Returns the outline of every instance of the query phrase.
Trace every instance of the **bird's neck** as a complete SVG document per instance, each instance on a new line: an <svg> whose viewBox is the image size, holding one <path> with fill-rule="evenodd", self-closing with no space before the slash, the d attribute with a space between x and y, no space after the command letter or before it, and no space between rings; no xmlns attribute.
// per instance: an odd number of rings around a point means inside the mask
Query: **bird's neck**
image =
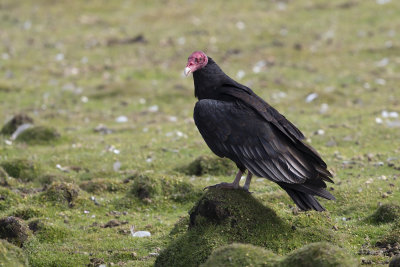
<svg viewBox="0 0 400 267"><path fill-rule="evenodd" d="M224 84L231 79L219 68L219 66L209 57L208 63L205 67L194 72L193 75L195 91L195 95L199 100L204 99L219 99L220 93L218 89Z"/></svg>

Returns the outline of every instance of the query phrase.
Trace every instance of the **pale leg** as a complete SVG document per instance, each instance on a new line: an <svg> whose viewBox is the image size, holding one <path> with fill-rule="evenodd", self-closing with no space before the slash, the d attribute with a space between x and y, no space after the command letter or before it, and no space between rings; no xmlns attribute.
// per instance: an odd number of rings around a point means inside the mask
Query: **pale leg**
<svg viewBox="0 0 400 267"><path fill-rule="evenodd" d="M248 191L250 186L251 180L253 175L249 170L248 172L245 183L243 187L244 190Z"/></svg>

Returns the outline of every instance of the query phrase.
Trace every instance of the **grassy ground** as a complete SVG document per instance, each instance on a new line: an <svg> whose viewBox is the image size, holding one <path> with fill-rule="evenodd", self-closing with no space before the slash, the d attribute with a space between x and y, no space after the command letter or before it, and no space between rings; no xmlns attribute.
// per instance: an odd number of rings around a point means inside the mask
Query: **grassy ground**
<svg viewBox="0 0 400 267"><path fill-rule="evenodd" d="M185 216L201 194L201 188L214 183L233 180L232 174L192 176L179 170L198 157L211 154L195 127L192 118L194 102L192 78L183 78L182 72L189 54L195 50L203 50L217 62L227 74L252 88L298 126L324 158L335 175L333 193L338 201L320 201L327 209L327 229L334 226L340 245L361 261L382 264L391 258L384 255L359 255L360 249L379 250L375 245L392 227L392 223L375 223L367 219L380 205L400 203L400 143L399 118L386 117L384 111L400 113L400 41L400 2L396 1L334 1L196 1L12 1L2 0L0 6L0 120L4 123L18 113L24 113L33 118L35 125L55 128L61 137L48 143L9 142L9 135L0 135L0 165L15 164L15 160L23 160L28 166L20 177L9 178L1 188L0 216L20 216L28 224L38 219L42 226L24 244L23 251L32 266L84 266L95 258L124 266L148 266L154 263L156 255L170 243L169 233L181 216ZM267 180L255 180L252 185L253 196L276 212L281 219L293 224L319 223L311 216L292 214L289 197ZM155 190L144 196L138 193L138 183L146 175L158 183ZM153 236L146 238L130 237L131 224L138 230L148 230ZM113 132L105 135L93 130L101 123ZM126 223L112 228L101 227L112 219ZM310 93L317 93L318 97L309 103L304 100ZM128 122L118 123L116 118L126 116Z"/></svg>

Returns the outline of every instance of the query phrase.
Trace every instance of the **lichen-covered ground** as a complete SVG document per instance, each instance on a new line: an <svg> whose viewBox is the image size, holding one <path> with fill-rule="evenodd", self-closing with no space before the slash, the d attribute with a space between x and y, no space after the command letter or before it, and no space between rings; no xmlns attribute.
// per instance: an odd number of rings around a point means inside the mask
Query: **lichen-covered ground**
<svg viewBox="0 0 400 267"><path fill-rule="evenodd" d="M70 266L97 266L104 264L126 266L148 266L166 263L178 266L186 261L193 264L206 261L212 249L219 248L205 265L225 264L222 257L231 251L249 251L250 255L265 255L280 263L293 264L302 252L301 247L319 240L335 246L334 251L345 252L359 264L386 265L399 250L400 236L400 191L400 2L395 0L275 1L52 1L48 0L26 1L2 0L0 7L0 127L19 113L15 122L29 123L31 127L13 140L10 135L16 130L8 125L0 136L0 209L0 263L10 266ZM321 214L315 212L299 213L287 195L278 187L264 179L254 179L251 187L252 195L248 195L238 209L246 209L246 203L258 203L257 210L272 212L276 230L267 225L265 232L257 225L260 235L253 234L244 221L233 220L242 228L233 228L225 222L214 227L199 217L198 228L189 227L188 213L203 194L202 187L224 181L232 181L235 169L229 163L214 159L191 120L194 102L192 78L182 76L188 55L195 50L203 50L217 62L227 74L250 87L297 125L323 157L334 174L335 185L329 185L337 201L320 201L329 210ZM134 237L130 230L151 232L151 237ZM176 253L178 245L187 250L187 256ZM280 239L261 241L260 237L270 238L279 233ZM192 245L200 238L205 239L201 246ZM245 236L236 229L250 230ZM239 265L246 259L236 259ZM245 246L231 243L250 243Z"/></svg>

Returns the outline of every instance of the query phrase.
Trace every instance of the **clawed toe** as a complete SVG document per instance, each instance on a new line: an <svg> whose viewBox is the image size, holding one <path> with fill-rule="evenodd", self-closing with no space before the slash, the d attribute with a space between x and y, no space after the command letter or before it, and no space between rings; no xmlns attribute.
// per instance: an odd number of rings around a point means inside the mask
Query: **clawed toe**
<svg viewBox="0 0 400 267"><path fill-rule="evenodd" d="M237 189L241 188L239 186L232 183L228 183L224 182L224 183L217 184L205 187L203 190L203 191L207 189L214 188L215 188L222 189L220 188L227 189Z"/></svg>

